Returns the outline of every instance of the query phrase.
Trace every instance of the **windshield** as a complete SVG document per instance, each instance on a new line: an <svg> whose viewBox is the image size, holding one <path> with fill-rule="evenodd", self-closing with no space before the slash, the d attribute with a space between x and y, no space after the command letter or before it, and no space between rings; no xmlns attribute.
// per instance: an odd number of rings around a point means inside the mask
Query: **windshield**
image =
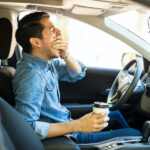
<svg viewBox="0 0 150 150"><path fill-rule="evenodd" d="M140 12L135 11L131 11L124 13L116 15L109 17L108 18L113 21L120 25L129 30L140 37L141 38L147 42L150 43L150 11L146 11L142 10L144 11L138 11Z"/></svg>

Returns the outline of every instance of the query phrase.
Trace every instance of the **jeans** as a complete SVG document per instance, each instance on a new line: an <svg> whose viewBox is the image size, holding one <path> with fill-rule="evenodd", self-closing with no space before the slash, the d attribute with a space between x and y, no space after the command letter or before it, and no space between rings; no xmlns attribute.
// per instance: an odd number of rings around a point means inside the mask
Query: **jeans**
<svg viewBox="0 0 150 150"><path fill-rule="evenodd" d="M88 133L78 133L77 138L77 143L94 143L99 142L110 139L115 137L128 136L141 136L141 132L135 129L129 127L129 126L120 112L118 110L116 111L111 111L109 114L110 119L108 123L108 127L107 127L101 131L100 132Z"/></svg>

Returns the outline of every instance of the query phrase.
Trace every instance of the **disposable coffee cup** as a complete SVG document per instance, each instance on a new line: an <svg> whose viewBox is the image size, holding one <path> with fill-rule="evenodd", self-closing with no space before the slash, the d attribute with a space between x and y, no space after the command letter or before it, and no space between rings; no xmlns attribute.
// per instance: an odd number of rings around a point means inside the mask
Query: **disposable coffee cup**
<svg viewBox="0 0 150 150"><path fill-rule="evenodd" d="M96 113L103 113L108 112L109 114L109 104L108 103L100 102L94 102L93 107L93 112Z"/></svg>

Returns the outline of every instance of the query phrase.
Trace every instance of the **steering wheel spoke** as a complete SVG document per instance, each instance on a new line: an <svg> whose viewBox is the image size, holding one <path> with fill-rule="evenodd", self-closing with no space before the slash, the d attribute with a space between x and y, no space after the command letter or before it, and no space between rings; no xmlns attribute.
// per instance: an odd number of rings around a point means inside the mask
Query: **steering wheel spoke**
<svg viewBox="0 0 150 150"><path fill-rule="evenodd" d="M142 71L142 62L140 58L138 58L129 62L118 74L116 78L113 83L108 95L107 99L107 103L111 104L110 105L110 109L113 110L117 109L123 105L127 101L129 97L132 93L134 90L140 78ZM135 71L134 76L130 75L128 72L129 68L136 63L136 67Z"/></svg>

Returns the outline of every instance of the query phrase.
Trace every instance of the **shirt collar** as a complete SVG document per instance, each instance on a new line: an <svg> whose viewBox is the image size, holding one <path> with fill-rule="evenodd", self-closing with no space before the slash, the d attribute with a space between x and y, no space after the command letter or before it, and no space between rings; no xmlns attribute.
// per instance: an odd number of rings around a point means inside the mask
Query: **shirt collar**
<svg viewBox="0 0 150 150"><path fill-rule="evenodd" d="M24 52L23 53L23 58L24 58L33 63L34 64L38 65L43 69L45 69L48 64L51 64L51 61L46 60L35 56L31 54Z"/></svg>

